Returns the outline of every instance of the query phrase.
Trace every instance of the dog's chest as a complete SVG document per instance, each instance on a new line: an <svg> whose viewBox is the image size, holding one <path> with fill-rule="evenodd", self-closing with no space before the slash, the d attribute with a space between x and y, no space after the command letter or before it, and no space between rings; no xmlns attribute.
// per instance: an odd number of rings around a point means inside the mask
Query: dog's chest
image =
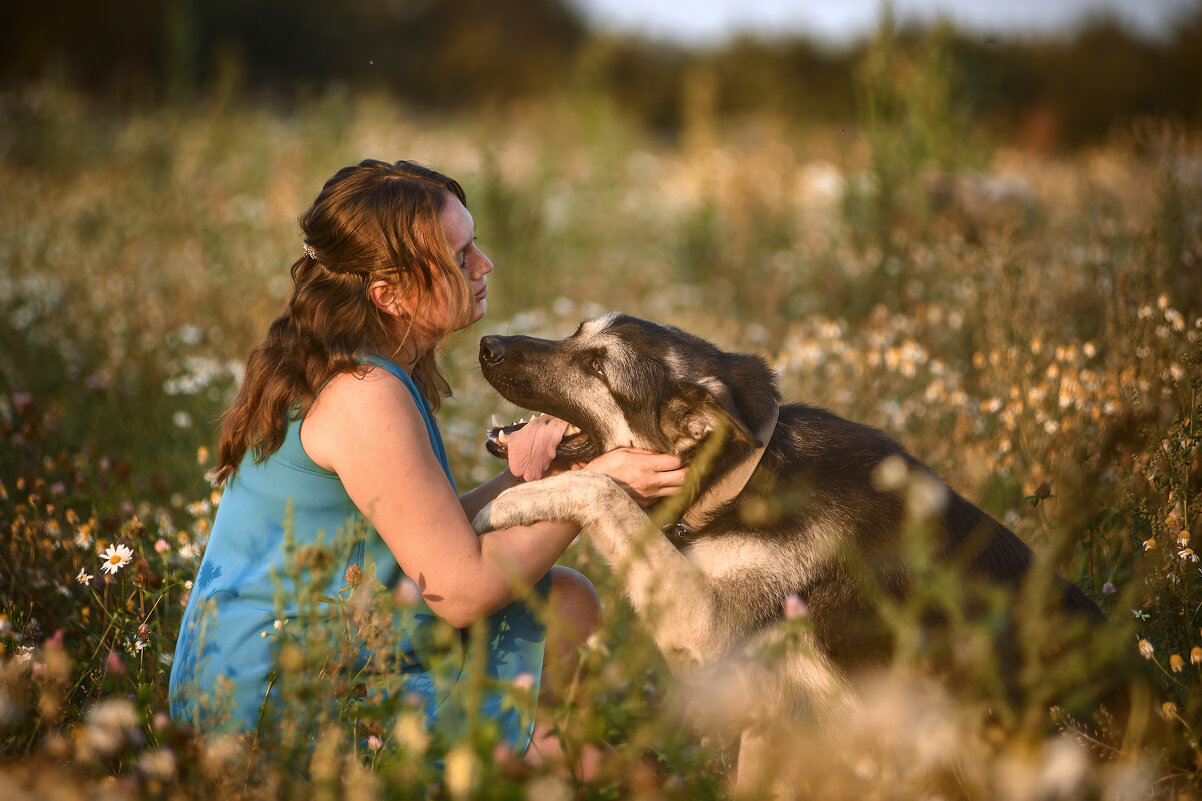
<svg viewBox="0 0 1202 801"><path fill-rule="evenodd" d="M782 555L780 547L765 540L739 535L730 534L714 537L701 537L679 546L692 564L711 579L719 579L736 575L743 576L779 572L782 568Z"/></svg>

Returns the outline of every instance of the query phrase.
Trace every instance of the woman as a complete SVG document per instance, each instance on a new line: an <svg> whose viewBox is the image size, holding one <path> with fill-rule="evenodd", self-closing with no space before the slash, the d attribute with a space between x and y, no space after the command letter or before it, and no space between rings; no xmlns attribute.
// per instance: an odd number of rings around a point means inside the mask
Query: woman
<svg viewBox="0 0 1202 801"><path fill-rule="evenodd" d="M448 726L448 702L462 692L455 677L440 684L420 643L435 615L460 630L487 619L487 673L495 685L517 678L537 694L544 665L572 657L598 619L596 593L583 575L553 564L578 533L571 525L552 521L475 535L469 524L475 513L505 488L547 473L565 423L546 417L512 435L510 469L458 497L433 413L451 390L434 357L451 333L479 321L487 310L487 278L494 266L475 243L474 222L459 183L420 165L369 160L336 172L301 219L305 254L292 267L294 289L287 308L249 358L242 387L222 420L216 480L226 486L207 549L185 611L169 687L172 716L204 730L245 731L262 738L277 721L281 680L272 623L283 619L292 632L314 623L324 612L301 603L296 586L280 579L287 570L286 553L333 542L335 572L323 594L331 598L367 564L389 589L408 577L421 591L421 613L410 618L412 630L394 632L404 652L403 681L383 692L416 703L432 733ZM671 493L683 483L685 470L677 457L618 450L590 461L588 469L609 474L643 504ZM524 753L534 736L529 761L540 762L555 742L493 692L481 707L516 753ZM517 599L533 587L548 597L548 629ZM360 666L371 661L364 644Z"/></svg>

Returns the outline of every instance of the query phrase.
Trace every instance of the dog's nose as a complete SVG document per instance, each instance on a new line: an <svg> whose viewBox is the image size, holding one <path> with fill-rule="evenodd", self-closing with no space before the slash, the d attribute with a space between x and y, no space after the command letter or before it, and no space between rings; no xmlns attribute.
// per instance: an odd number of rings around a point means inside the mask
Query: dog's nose
<svg viewBox="0 0 1202 801"><path fill-rule="evenodd" d="M493 365L498 364L505 358L506 350L506 345L502 338L494 336L484 336L480 342L480 359L483 361Z"/></svg>

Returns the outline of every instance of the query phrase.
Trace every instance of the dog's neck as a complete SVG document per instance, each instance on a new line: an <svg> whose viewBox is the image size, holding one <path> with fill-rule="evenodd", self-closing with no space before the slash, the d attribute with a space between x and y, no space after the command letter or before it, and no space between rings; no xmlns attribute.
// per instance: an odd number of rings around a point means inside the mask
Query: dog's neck
<svg viewBox="0 0 1202 801"><path fill-rule="evenodd" d="M678 525L683 525L686 530L697 530L707 524L718 509L738 495L743 489L759 464L776 428L779 414L779 406L774 405L771 413L755 433L756 438L761 444L732 465L707 486L703 488L693 500L683 514Z"/></svg>

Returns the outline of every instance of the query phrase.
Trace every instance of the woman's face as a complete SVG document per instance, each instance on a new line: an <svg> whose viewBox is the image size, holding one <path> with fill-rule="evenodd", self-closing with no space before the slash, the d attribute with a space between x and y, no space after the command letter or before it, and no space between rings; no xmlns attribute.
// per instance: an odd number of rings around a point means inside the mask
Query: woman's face
<svg viewBox="0 0 1202 801"><path fill-rule="evenodd" d="M487 311L487 276L493 269L492 261L475 245L475 222L471 214L456 197L448 192L445 205L441 213L441 222L453 259L459 266L467 283L471 306L464 329L481 319Z"/></svg>

